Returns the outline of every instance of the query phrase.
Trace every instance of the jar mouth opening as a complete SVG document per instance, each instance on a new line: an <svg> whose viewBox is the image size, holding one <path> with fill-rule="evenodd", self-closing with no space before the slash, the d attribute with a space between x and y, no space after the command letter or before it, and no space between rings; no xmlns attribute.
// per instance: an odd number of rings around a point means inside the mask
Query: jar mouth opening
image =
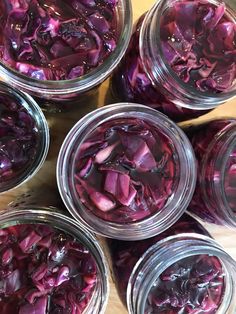
<svg viewBox="0 0 236 314"><path fill-rule="evenodd" d="M235 298L235 291L229 267L232 267L234 273L235 269L235 262L229 255L222 250L214 240L206 236L193 233L184 233L172 236L171 236L159 241L148 249L142 256L136 264L129 279L127 291L127 302L129 313L137 313L141 314L145 313L145 308L151 291L157 281L164 272L177 263L190 257L205 256L215 257L221 265L224 278L223 291L221 301L217 310L220 313L225 313L231 306L232 298ZM170 248L171 245L173 245L173 252Z"/></svg>
<svg viewBox="0 0 236 314"><path fill-rule="evenodd" d="M101 83L105 80L120 61L124 54L128 46L132 31L132 11L131 0L120 0L118 5L117 14L120 15L118 26L122 28L119 32L119 38L115 50L104 60L105 61L93 70L82 76L74 79L66 80L60 80L56 81L52 80L41 80L29 77L17 71L0 61L0 75L4 81L9 82L10 80L12 84L32 93L38 92L39 87L45 96L56 95L62 95L75 92L82 92L90 89L91 85L95 86Z"/></svg>
<svg viewBox="0 0 236 314"><path fill-rule="evenodd" d="M188 140L179 128L166 117L157 111L143 105L123 103L109 105L94 111L80 120L70 132L67 136L60 151L57 164L57 181L59 190L63 200L68 209L75 218L83 222L87 228L99 234L109 237L127 240L133 239L135 240L144 238L145 229L150 237L165 230L177 220L181 216L188 205L195 186L196 176L196 170L193 166L195 162L194 156ZM178 155L179 171L179 176L177 185L175 190L175 194L170 196L168 201L161 210L141 220L130 222L120 223L103 219L90 212L79 198L78 193L75 188L74 173L77 153L87 136L91 132L106 121L113 120L120 118L126 118L130 117L152 122L153 125L157 125L158 129L171 138L176 151ZM188 193L186 194L186 187L188 187Z"/></svg>
<svg viewBox="0 0 236 314"><path fill-rule="evenodd" d="M14 176L2 184L0 186L0 193L5 192L20 186L22 184L27 181L37 173L42 166L45 160L48 153L49 147L49 130L47 122L45 117L42 111L32 97L24 93L9 86L2 81L0 84L0 94L9 98L16 102L19 106L24 108L30 115L35 123L35 126L38 130L36 135L37 139L36 151L34 159L27 164L24 169L16 172L17 176Z"/></svg>
<svg viewBox="0 0 236 314"><path fill-rule="evenodd" d="M108 272L108 267L105 256L101 247L94 235L90 233L80 224L64 214L60 210L51 208L30 206L28 207L19 207L16 209L12 209L3 213L1 216L0 230L9 227L24 224L42 224L50 225L55 229L61 230L75 238L84 246L89 250L96 263L98 273L97 276L100 277L96 284L95 289L85 310L88 314L99 313L104 313L108 300L109 291ZM96 295L96 291L99 293Z"/></svg>
<svg viewBox="0 0 236 314"><path fill-rule="evenodd" d="M146 15L140 31L140 46L143 47L142 42L146 31L144 25L153 19L153 24L150 28L150 32L155 28L155 38L153 38L153 42L150 48L150 53L153 58L158 54L161 60L161 66L165 74L172 83L170 84L178 87L178 92L183 96L189 95L189 99L194 100L194 104L192 105L177 99L173 100L176 104L182 107L190 109L194 109L203 110L215 108L216 104L220 104L232 99L236 96L236 79L235 79L230 91L216 93L204 92L197 89L184 82L176 73L171 67L167 61L164 55L160 40L161 34L161 18L165 13L166 9L168 9L168 1L156 1L156 2L150 11ZM159 81L159 77L163 76L158 69L160 66L155 60L152 65L152 71L156 81ZM230 7L227 2L226 9L228 14L235 23L236 25L235 10ZM147 57L143 53L141 48L141 58L145 66L147 61ZM219 0L207 0L207 2L212 4L219 5ZM173 86L167 86L166 87L169 92L173 92ZM182 2L182 0L175 0L170 4L174 7L174 3ZM195 102L198 98L199 103Z"/></svg>

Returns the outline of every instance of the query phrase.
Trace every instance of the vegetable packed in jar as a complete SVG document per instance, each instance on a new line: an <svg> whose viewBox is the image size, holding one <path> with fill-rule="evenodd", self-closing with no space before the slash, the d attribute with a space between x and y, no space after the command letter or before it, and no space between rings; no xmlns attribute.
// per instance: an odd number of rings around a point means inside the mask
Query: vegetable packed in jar
<svg viewBox="0 0 236 314"><path fill-rule="evenodd" d="M26 95L2 83L0 85L0 192L3 192L15 187L31 177L40 168L46 157L48 149L49 141L48 126L43 114L35 102Z"/></svg>
<svg viewBox="0 0 236 314"><path fill-rule="evenodd" d="M201 1L197 0L187 1L180 0L176 1L162 1L156 2L152 9L141 17L136 24L127 53L114 75L112 81L112 88L116 95L123 100L130 101L139 101L163 112L176 121L186 120L203 114L235 96L236 78L236 46L235 42L236 34L235 9L231 1Z"/></svg>
<svg viewBox="0 0 236 314"><path fill-rule="evenodd" d="M146 240L133 242L113 240L108 240L108 246L111 256L113 275L119 294L124 304L128 307L129 313L145 314L158 313L217 313L224 309L224 313L230 308L235 309L235 304L233 300L229 305L227 298L226 290L230 285L228 281L228 277L234 278L235 274L235 269L231 275L227 272L235 267L235 263L232 258L228 256L218 244L208 236L209 234L198 222L188 215L184 215L170 228L162 234ZM232 297L235 301L235 290ZM226 264L231 267L226 269Z"/></svg>
<svg viewBox="0 0 236 314"><path fill-rule="evenodd" d="M135 238L135 232L140 238L149 237L145 230L151 229L151 234L159 233L168 227L185 209L191 197L195 182L194 158L191 148L187 139L179 128L164 116L147 107L134 104L118 104L111 106L107 106L89 114L80 121L69 134L62 147L57 166L59 189L67 207L76 218L83 221L93 230L108 236ZM64 194L65 189L69 191L69 199L67 199L68 193ZM130 228L135 228L136 231L131 234ZM145 224L150 219L153 225ZM164 219L165 223L157 224ZM62 176L61 171L67 171ZM123 228L124 232L118 231ZM113 226L117 231L112 230Z"/></svg>
<svg viewBox="0 0 236 314"><path fill-rule="evenodd" d="M0 3L0 77L4 80L10 81L12 85L42 99L59 100L70 100L81 95L97 86L108 76L118 63L126 50L131 33L132 18L131 13L131 5L129 0L75 0L71 1L57 0L23 0L19 1L7 0Z"/></svg>
<svg viewBox="0 0 236 314"><path fill-rule="evenodd" d="M235 170L236 161L235 157L236 147L236 120L232 119L221 119L219 120L211 121L199 126L190 128L187 132L191 140L198 162L199 171L198 172L197 187L195 191L193 199L189 207L191 211L199 217L209 222L236 228L236 201L235 197L236 185L236 174Z"/></svg>
<svg viewBox="0 0 236 314"><path fill-rule="evenodd" d="M95 244L91 245L90 241L94 241L94 239L89 239L89 234L86 235L87 239L82 235L76 237L73 230L80 226L70 225L68 230L62 230L61 227L53 227L53 219L56 219L58 225L63 224L60 220L63 219L65 224L71 223L71 219L56 212L50 214L50 209L44 210L28 208L30 209L17 208L17 210L8 212L8 214L3 214L3 220L8 227L0 228L0 250L1 254L0 277L1 284L0 296L1 314L8 314L12 313L27 314L38 313L42 314L65 313L100 313L98 309L102 310L106 296L99 295L102 291L100 281L104 280L101 276L101 268L99 258L102 258L100 248ZM104 277L106 274L105 264L103 265ZM16 225L14 221L15 217L18 221ZM80 233L85 232L81 228ZM103 284L107 284L105 280Z"/></svg>
<svg viewBox="0 0 236 314"><path fill-rule="evenodd" d="M2 2L2 23L0 37L0 59L7 65L25 75L41 80L64 80L76 78L84 75L102 63L111 53L116 47L118 38L116 8L118 1L105 0L89 1L74 1L67 3L62 0L53 1L49 0L45 1L39 1L35 0L29 1L19 1Z"/></svg>

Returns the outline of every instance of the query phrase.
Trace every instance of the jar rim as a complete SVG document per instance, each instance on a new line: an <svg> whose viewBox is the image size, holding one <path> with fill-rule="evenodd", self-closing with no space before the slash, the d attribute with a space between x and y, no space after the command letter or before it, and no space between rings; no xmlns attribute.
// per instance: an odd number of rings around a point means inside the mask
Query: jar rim
<svg viewBox="0 0 236 314"><path fill-rule="evenodd" d="M220 305L220 310L216 313L226 313L226 311L231 305L231 299L233 295L236 296L236 291L234 285L233 279L236 274L236 263L230 255L224 251L222 247L213 239L207 236L194 233L182 233L177 235L173 235L159 241L150 247L140 258L135 265L130 276L127 288L126 298L129 314L143 314L148 295L152 287L160 275L168 268L175 263L188 257L200 255L210 255L218 258L221 263L227 278L227 285L225 289L224 298L228 298L227 301Z"/></svg>
<svg viewBox="0 0 236 314"><path fill-rule="evenodd" d="M232 99L236 96L236 81L234 82L232 91L214 94L200 91L193 87L182 81L168 63L165 58L161 48L160 37L160 29L161 17L166 9L167 7L167 0L156 0L156 2L151 9L147 13L141 26L139 39L140 51L140 56L147 74L150 80L160 81L163 77L167 77L169 83L165 87L169 93L173 93L173 86L178 86L178 89L174 88L180 97L170 100L178 106L189 109L205 110L212 109L221 104ZM226 5L227 12L233 17L236 25L236 11L229 6L229 4L224 2ZM144 39L147 35L151 38L149 46L145 50L148 54L149 58L144 54L144 44L148 43ZM208 0L209 3L216 4L223 3L219 0ZM160 59L161 67L155 58L156 54ZM155 36L150 35L153 28L155 31ZM153 24L153 27L147 27L148 23ZM152 75L148 74L150 69L152 71ZM175 0L172 2L178 2L181 0ZM162 69L162 74L160 71L160 66ZM147 64L151 62L151 66Z"/></svg>
<svg viewBox="0 0 236 314"><path fill-rule="evenodd" d="M86 229L79 222L74 220L68 216L62 213L59 209L55 208L40 207L34 206L27 206L25 207L19 207L16 209L7 210L1 214L0 229L6 228L10 226L24 224L22 223L43 224L51 224L53 228L59 229L71 235L80 241L83 245L89 249L95 260L99 270L99 274L102 280L99 280L101 287L99 287L100 294L97 298L96 311L94 311L94 303L89 303L85 313L92 314L103 314L105 311L108 302L109 290L108 271L108 267L106 259L102 249L95 236Z"/></svg>
<svg viewBox="0 0 236 314"><path fill-rule="evenodd" d="M37 156L24 172L18 177L14 177L6 183L7 184L0 188L0 193L4 192L9 191L18 187L33 177L40 169L44 163L46 159L48 153L50 141L50 137L48 124L46 119L41 109L36 102L31 96L24 92L16 89L3 82L0 82L0 92L19 101L20 106L24 107L27 112L29 112L36 124L39 132L37 134L40 140L37 151Z"/></svg>
<svg viewBox="0 0 236 314"><path fill-rule="evenodd" d="M8 82L17 87L31 94L38 93L40 89L41 96L46 98L51 96L64 95L81 92L84 92L102 83L110 74L121 60L128 46L132 31L132 18L133 20L131 0L118 0L121 2L117 5L121 7L121 11L123 16L122 27L117 45L115 49L104 61L104 62L92 71L84 75L84 76L69 80L60 80L56 81L50 80L40 80L26 76L8 66L0 61L0 76L4 82Z"/></svg>
<svg viewBox="0 0 236 314"><path fill-rule="evenodd" d="M189 141L186 136L180 128L163 114L149 107L143 105L131 103L118 103L97 109L84 117L73 127L66 137L60 150L57 162L57 183L60 194L65 205L74 218L82 222L91 231L107 237L125 240L137 240L151 237L165 230L181 217L186 209L190 201L194 191L196 180L196 174L195 159L193 151ZM91 127L91 123L95 123L92 129L97 125L121 115L145 119L154 122L167 135L171 138L179 155L180 172L181 176L176 191L175 198L170 201L161 213L157 213L140 221L125 224L112 222L101 219L93 214L89 214L85 207L77 196L76 200L71 190L69 177L71 173L71 167L70 162L74 146L78 147L90 131Z"/></svg>
<svg viewBox="0 0 236 314"><path fill-rule="evenodd" d="M214 161L212 165L212 170L210 174L212 177L211 183L207 184L205 179L200 181L200 184L203 194L202 194L206 204L209 204L208 194L204 192L207 185L211 188L214 194L214 201L217 205L217 209L226 221L226 223L230 226L236 227L236 215L230 207L226 197L226 194L224 185L224 181L226 170L228 158L234 147L236 147L236 120L229 119L229 123L223 130L219 130L210 144L208 149L208 153L204 157L202 161L202 165L200 171L202 178L205 178L208 166L208 162L211 154L212 149L220 144L216 153ZM219 175L222 180L214 180L213 177L215 171L219 172L215 168L220 164ZM211 206L208 206L209 211ZM217 218L221 219L220 217Z"/></svg>

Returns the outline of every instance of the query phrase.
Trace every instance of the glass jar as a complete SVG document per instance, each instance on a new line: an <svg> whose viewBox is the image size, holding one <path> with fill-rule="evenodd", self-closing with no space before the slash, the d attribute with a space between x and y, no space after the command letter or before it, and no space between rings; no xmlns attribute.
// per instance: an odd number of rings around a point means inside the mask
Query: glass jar
<svg viewBox="0 0 236 314"><path fill-rule="evenodd" d="M211 121L199 127L192 128L187 131L191 140L198 162L198 174L197 185L193 199L189 207L189 210L196 215L206 221L213 223L235 228L236 226L236 201L235 196L236 178L235 165L236 161L235 157L236 149L236 120L230 119L220 119L222 120Z"/></svg>
<svg viewBox="0 0 236 314"><path fill-rule="evenodd" d="M173 224L183 213L191 200L195 185L196 172L195 165L195 158L190 144L187 138L180 128L166 117L157 111L145 106L136 104L119 103L98 109L83 117L72 129L67 136L60 150L57 165L57 181L60 194L65 205L72 215L89 229L104 236L127 240L136 240L151 237L162 232Z"/></svg>
<svg viewBox="0 0 236 314"><path fill-rule="evenodd" d="M90 91L106 79L119 62L125 52L130 38L132 25L132 13L131 2L127 0L110 1L110 0L98 2L98 6L94 9L95 2L75 1L70 4L66 5L59 1L37 4L33 2L20 2L21 15L18 11L17 5L9 1L8 7L2 7L2 13L12 6L11 10L5 24L3 23L0 29L0 49L1 53L0 76L2 80L32 95L47 101L61 101L72 100L76 97L83 100L86 96L85 92ZM87 70L83 69L84 63L83 54L88 53L89 65L87 60ZM22 34L16 41L12 41L19 32L19 26ZM98 54L104 52L104 60L100 60ZM30 19L33 15L34 19L27 24L25 16ZM34 65L36 58L40 58L40 65ZM108 38L111 26L114 37ZM74 74L69 73L70 62ZM117 20L110 15L116 14ZM12 24L6 29L12 18ZM5 48L4 40L9 44ZM5 34L9 35L7 40ZM102 40L105 41L104 48ZM73 11L69 6L73 6ZM2 19L6 19L3 14ZM47 28L44 23L48 23Z"/></svg>
<svg viewBox="0 0 236 314"><path fill-rule="evenodd" d="M150 11L140 17L134 29L130 44L126 54L113 76L111 89L113 93L119 100L143 103L163 112L175 121L181 121L201 115L225 102L235 96L236 92L235 75L235 60L234 53L235 49L234 36L236 9L235 2L228 0L224 1L210 0L204 2L196 0L190 3L182 0L157 0L155 4ZM225 48L223 40L227 35L232 48ZM228 30L223 31L227 19ZM209 34L208 38L202 35ZM208 49L212 50L211 54Z"/></svg>
<svg viewBox="0 0 236 314"><path fill-rule="evenodd" d="M72 313L78 312L83 313L104 313L108 297L108 276L106 260L96 238L75 221L59 212L48 208L40 208L30 207L26 208L18 207L19 208L1 214L0 230L1 246L1 261L1 282L6 283L5 289L1 289L1 313L40 313L44 314L68 311Z"/></svg>
<svg viewBox="0 0 236 314"><path fill-rule="evenodd" d="M156 313L223 313L234 313L236 304L236 296L234 283L236 274L236 262L210 237L208 233L198 222L188 215L185 215L168 230L161 234L153 238L147 240L132 242L127 242L115 240L108 240L108 245L111 255L113 275L120 296L124 303L128 308L129 313L141 314Z"/></svg>
<svg viewBox="0 0 236 314"><path fill-rule="evenodd" d="M0 107L0 138L1 142L0 153L0 192L4 192L16 187L27 181L36 174L43 164L47 156L49 145L49 131L47 122L41 110L33 99L28 95L9 86L4 83L0 83L0 98L1 102Z"/></svg>

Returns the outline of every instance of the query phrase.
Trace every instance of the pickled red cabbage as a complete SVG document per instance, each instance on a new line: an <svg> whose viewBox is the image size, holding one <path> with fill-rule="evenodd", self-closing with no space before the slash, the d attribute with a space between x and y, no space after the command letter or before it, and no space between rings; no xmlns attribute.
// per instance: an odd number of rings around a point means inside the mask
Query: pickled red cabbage
<svg viewBox="0 0 236 314"><path fill-rule="evenodd" d="M225 137L223 137L225 133L227 137L227 130L236 127L236 121L232 119L223 119L221 120L212 121L201 126L187 130L188 135L190 138L199 166L196 188L194 194L193 198L189 206L190 211L206 221L217 224L222 224L224 213L224 209L219 205L219 201L215 196L214 187L213 183L217 184L221 181L224 188L223 195L225 192L225 198L228 205L235 213L236 211L236 201L234 193L235 186L235 170L234 172L235 157L234 150L230 153L229 157L226 149L222 152L222 148L225 142ZM216 158L220 157L222 154L222 158L228 158L224 167L224 174L222 171L222 162L216 162ZM202 174L202 170L204 167L204 177ZM206 163L202 163L204 159ZM221 197L219 193L218 197Z"/></svg>
<svg viewBox="0 0 236 314"><path fill-rule="evenodd" d="M73 79L84 75L103 63L116 47L118 34L118 30L116 10L118 0L75 0L71 1L57 0L32 0L28 1L24 0L18 1L10 0L1 3L0 8L0 16L1 20L0 31L0 59L7 65L23 74L38 80L60 80Z"/></svg>
<svg viewBox="0 0 236 314"><path fill-rule="evenodd" d="M214 93L225 92L231 89L235 83L236 73L236 23L226 13L225 4L223 3L217 7L213 4L200 1L181 1L176 3L171 7L166 10L162 17L161 22L160 30L163 54L174 72L179 76L181 80L193 87L203 92L212 92Z"/></svg>
<svg viewBox="0 0 236 314"><path fill-rule="evenodd" d="M192 314L197 313L204 313L213 314L217 312L221 304L224 291L224 282L222 266L218 258L213 256L205 255L198 255L180 260L165 270L156 281L149 293L145 308L145 314L158 313L188 313Z"/></svg>
<svg viewBox="0 0 236 314"><path fill-rule="evenodd" d="M86 307L92 296L97 280L97 270L95 261L88 249L71 236L59 230L43 224L24 224L6 228L0 230L0 305L2 314L11 314L13 313L26 314L68 313L82 313Z"/></svg>
<svg viewBox="0 0 236 314"><path fill-rule="evenodd" d="M23 173L28 168L29 168L32 162L36 157L38 142L38 131L35 120L31 114L19 103L16 100L5 94L1 93L0 96L0 186L4 186L4 183Z"/></svg>
<svg viewBox="0 0 236 314"><path fill-rule="evenodd" d="M167 230L160 234L154 237L145 240L137 241L128 241L108 240L108 245L112 260L113 269L115 280L116 285L120 296L125 305L126 302L126 291L128 282L133 269L135 265L144 253L153 245L159 241L166 238L166 237L183 233L195 233L204 235L209 236L208 232L194 219L188 215L184 214L178 221Z"/></svg>
<svg viewBox="0 0 236 314"><path fill-rule="evenodd" d="M74 181L76 191L80 200L90 212L105 220L122 223L138 221L155 213L164 209L166 204L175 191L176 183L178 179L178 158L171 140L165 135L155 126L140 119L125 118L121 119L111 120L102 124L86 138L80 147L76 157Z"/></svg>
<svg viewBox="0 0 236 314"><path fill-rule="evenodd" d="M229 91L234 88L236 73L236 29L235 22L225 12L225 8L223 4L218 8L212 4L206 2L196 0L194 1L174 1L173 6L164 12L161 21L160 36L161 34L161 46L165 63L169 64L172 69L186 85L204 93L215 94ZM168 78L164 77L164 80L151 81L150 75L147 75L147 70L151 74L152 69L146 69L140 55L140 31L145 15L145 13L138 21L134 30L127 53L112 77L112 90L119 100L142 103L158 110L166 114L174 121L182 121L202 115L210 110L197 110L185 108L173 102L179 97L176 93L179 89L178 82L168 94L165 81L169 83ZM153 57L161 63L160 54ZM161 73L162 69L159 65L156 70ZM151 35L156 39L156 32Z"/></svg>

